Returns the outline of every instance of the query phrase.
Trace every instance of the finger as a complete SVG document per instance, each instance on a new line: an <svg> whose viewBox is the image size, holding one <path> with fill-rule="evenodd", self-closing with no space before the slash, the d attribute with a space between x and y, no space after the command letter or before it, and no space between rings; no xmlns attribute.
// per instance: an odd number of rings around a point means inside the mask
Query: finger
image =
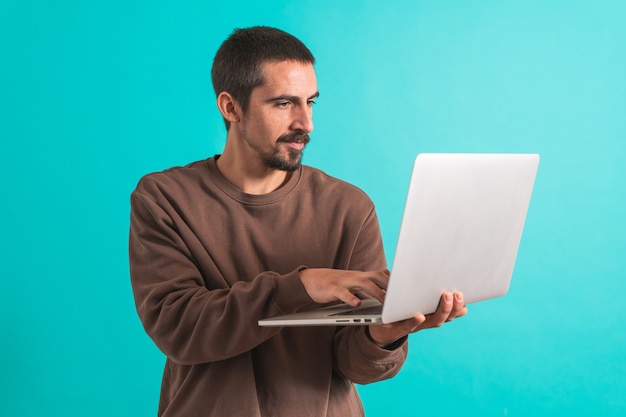
<svg viewBox="0 0 626 417"><path fill-rule="evenodd" d="M390 274L388 270L383 270L385 271L378 271L372 274L371 278L376 284L377 285L384 290L386 290L388 286L389 280L389 276Z"/></svg>
<svg viewBox="0 0 626 417"><path fill-rule="evenodd" d="M453 308L453 297L452 293L448 292L444 292L441 297L437 310L433 313L427 316L427 327L439 327L443 325L448 319Z"/></svg>
<svg viewBox="0 0 626 417"><path fill-rule="evenodd" d="M383 302L385 297L386 292L380 287L374 283L368 280L360 283L361 285L357 288L352 289L362 293L363 293L369 296L377 299L378 301Z"/></svg>
<svg viewBox="0 0 626 417"><path fill-rule="evenodd" d="M372 297L383 303L385 295L384 287L387 281L387 278L382 271L378 272L361 272L351 271L352 273L345 275L341 281L337 282L337 285L347 288L350 292L355 293L364 294L367 298Z"/></svg>
<svg viewBox="0 0 626 417"><path fill-rule="evenodd" d="M357 307L361 304L361 300L354 294L351 291L344 287L339 286L335 286L333 292L332 290L332 295L337 299L350 305Z"/></svg>
<svg viewBox="0 0 626 417"><path fill-rule="evenodd" d="M464 298L463 293L457 292L453 294L454 299L453 303L453 307L448 320L450 321L454 319L462 316L467 313L467 308L464 303Z"/></svg>
<svg viewBox="0 0 626 417"><path fill-rule="evenodd" d="M355 291L354 294L355 295L360 299L363 300L363 299L370 298L367 294L361 291Z"/></svg>

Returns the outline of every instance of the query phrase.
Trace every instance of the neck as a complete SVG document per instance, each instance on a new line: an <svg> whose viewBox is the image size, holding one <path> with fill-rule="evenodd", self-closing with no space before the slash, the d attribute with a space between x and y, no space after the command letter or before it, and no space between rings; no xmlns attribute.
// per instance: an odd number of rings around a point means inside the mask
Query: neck
<svg viewBox="0 0 626 417"><path fill-rule="evenodd" d="M291 177L292 173L267 167L263 162L257 159L252 160L241 156L237 156L233 150L227 146L222 154L216 162L216 164L221 174L232 184L245 193L256 195L267 194L276 190L286 183Z"/></svg>

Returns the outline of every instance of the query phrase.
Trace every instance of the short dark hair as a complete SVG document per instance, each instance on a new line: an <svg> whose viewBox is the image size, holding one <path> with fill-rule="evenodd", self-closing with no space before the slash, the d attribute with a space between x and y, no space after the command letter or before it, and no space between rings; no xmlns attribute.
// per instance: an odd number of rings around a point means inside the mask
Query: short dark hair
<svg viewBox="0 0 626 417"><path fill-rule="evenodd" d="M311 52L299 39L279 29L263 26L258 26L242 29L236 29L221 45L214 58L212 70L212 80L216 97L222 92L228 92L239 104L243 111L247 110L252 90L256 87L262 85L264 81L262 70L262 65L268 62L293 61L314 64L315 60ZM229 122L225 120L227 129L229 128Z"/></svg>

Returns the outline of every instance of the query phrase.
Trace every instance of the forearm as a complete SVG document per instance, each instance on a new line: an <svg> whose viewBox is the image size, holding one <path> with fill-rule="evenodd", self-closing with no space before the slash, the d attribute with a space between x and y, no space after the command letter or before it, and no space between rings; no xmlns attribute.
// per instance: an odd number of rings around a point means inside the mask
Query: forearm
<svg viewBox="0 0 626 417"><path fill-rule="evenodd" d="M166 356L179 363L188 364L206 363L226 359L250 350L275 334L279 329L259 327L257 322L260 318L292 312L309 302L297 278L297 270L287 275L264 273L247 282L238 282L230 289L209 290L201 285L189 284L181 289L181 283L174 280L150 286L140 284L141 279L134 282L134 286L138 313L146 331Z"/></svg>

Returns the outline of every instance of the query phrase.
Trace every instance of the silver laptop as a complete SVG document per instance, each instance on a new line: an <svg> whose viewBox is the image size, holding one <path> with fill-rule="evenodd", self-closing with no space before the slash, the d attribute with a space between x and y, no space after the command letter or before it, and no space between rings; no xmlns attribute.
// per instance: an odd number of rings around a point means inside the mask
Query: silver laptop
<svg viewBox="0 0 626 417"><path fill-rule="evenodd" d="M260 326L363 325L394 322L412 317L420 313L427 314L434 312L444 291L462 291L466 304L506 295L508 291L539 162L539 154L419 154L415 161L384 305L373 299L365 299L358 308L343 304L260 320Z"/></svg>

